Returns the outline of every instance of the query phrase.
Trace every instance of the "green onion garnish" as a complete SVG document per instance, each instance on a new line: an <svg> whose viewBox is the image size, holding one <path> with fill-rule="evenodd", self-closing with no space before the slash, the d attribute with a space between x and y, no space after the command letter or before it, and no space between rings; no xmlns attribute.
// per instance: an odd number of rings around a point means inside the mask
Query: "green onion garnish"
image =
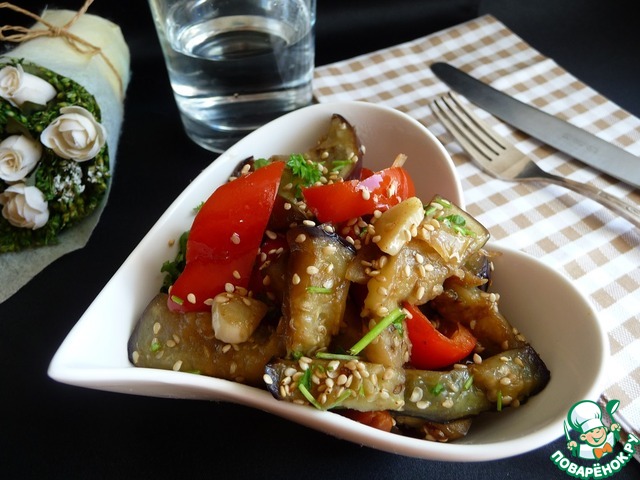
<svg viewBox="0 0 640 480"><path fill-rule="evenodd" d="M315 356L320 359L333 360L343 360L347 361L354 360L358 360L358 357L353 355L343 354L324 352L318 352Z"/></svg>
<svg viewBox="0 0 640 480"><path fill-rule="evenodd" d="M314 286L310 286L306 288L306 291L310 293L331 294L333 293L333 289L329 288Z"/></svg>
<svg viewBox="0 0 640 480"><path fill-rule="evenodd" d="M444 385L441 383L437 383L431 390L431 392L432 394L437 396L438 395L444 390Z"/></svg>
<svg viewBox="0 0 640 480"><path fill-rule="evenodd" d="M320 410L323 410L323 408L320 404L313 396L309 391L305 385L301 384L298 387L303 396L309 401L309 403L315 407Z"/></svg>
<svg viewBox="0 0 640 480"><path fill-rule="evenodd" d="M396 308L386 316L359 340L354 346L349 349L349 353L352 355L358 355L367 346L386 328L390 325L402 319L406 316L400 308Z"/></svg>
<svg viewBox="0 0 640 480"><path fill-rule="evenodd" d="M352 392L350 389L346 389L336 400L335 402L328 406L324 407L324 409L329 410L334 408L340 405L341 404L350 397Z"/></svg>

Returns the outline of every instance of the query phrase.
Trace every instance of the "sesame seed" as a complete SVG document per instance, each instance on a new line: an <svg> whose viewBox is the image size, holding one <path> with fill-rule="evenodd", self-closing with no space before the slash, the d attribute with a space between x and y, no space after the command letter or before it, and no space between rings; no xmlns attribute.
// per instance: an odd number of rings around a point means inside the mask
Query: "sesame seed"
<svg viewBox="0 0 640 480"><path fill-rule="evenodd" d="M155 322L153 326L153 333L157 335L161 328L161 324L159 322Z"/></svg>
<svg viewBox="0 0 640 480"><path fill-rule="evenodd" d="M187 301L192 304L195 304L196 302L196 298L195 294L191 293L190 292L187 296Z"/></svg>
<svg viewBox="0 0 640 480"><path fill-rule="evenodd" d="M273 384L273 380L271 376L267 374L264 374L263 376L263 380L266 385L271 385Z"/></svg>
<svg viewBox="0 0 640 480"><path fill-rule="evenodd" d="M410 399L411 402L416 403L422 400L424 392L423 392L422 388L418 387L414 387L411 394Z"/></svg>
<svg viewBox="0 0 640 480"><path fill-rule="evenodd" d="M172 367L172 370L177 371L179 371L181 368L183 362L181 361L183 360L179 360L175 362Z"/></svg>
<svg viewBox="0 0 640 480"><path fill-rule="evenodd" d="M268 238L274 240L277 238L277 234L274 232L270 230L266 230L265 233Z"/></svg>
<svg viewBox="0 0 640 480"><path fill-rule="evenodd" d="M333 371L337 370L338 369L340 365L340 361L338 360L333 360L329 362L327 366L328 370Z"/></svg>
<svg viewBox="0 0 640 480"><path fill-rule="evenodd" d="M306 235L304 234L300 234L295 238L295 242L298 243L303 243L306 239Z"/></svg>
<svg viewBox="0 0 640 480"><path fill-rule="evenodd" d="M235 289L234 285L230 283L226 282L228 283L225 283L225 291L229 293L233 293Z"/></svg>
<svg viewBox="0 0 640 480"><path fill-rule="evenodd" d="M441 405L445 408L452 408L454 403L452 399L450 398L448 398L442 402Z"/></svg>
<svg viewBox="0 0 640 480"><path fill-rule="evenodd" d="M306 273L310 275L313 275L319 273L319 268L315 266L311 265L306 268Z"/></svg>
<svg viewBox="0 0 640 480"><path fill-rule="evenodd" d="M232 243L238 245L240 242L240 238L239 234L234 232L231 236L230 240L231 240Z"/></svg>
<svg viewBox="0 0 640 480"><path fill-rule="evenodd" d="M429 401L420 401L416 403L417 408L423 410L427 408L431 405L431 402Z"/></svg>
<svg viewBox="0 0 640 480"><path fill-rule="evenodd" d="M232 274L235 279L240 279L241 277L240 273L236 270L235 269L232 273Z"/></svg>
<svg viewBox="0 0 640 480"><path fill-rule="evenodd" d="M304 219L302 223L306 226L310 226L312 227L316 225L317 224L313 221L308 219Z"/></svg>
<svg viewBox="0 0 640 480"><path fill-rule="evenodd" d="M297 274L293 274L292 279L292 281L291 279L293 285L298 285L301 281L301 279L299 275Z"/></svg>
<svg viewBox="0 0 640 480"><path fill-rule="evenodd" d="M510 378L508 377L502 377L500 380L500 384L506 386L511 385L512 382Z"/></svg>

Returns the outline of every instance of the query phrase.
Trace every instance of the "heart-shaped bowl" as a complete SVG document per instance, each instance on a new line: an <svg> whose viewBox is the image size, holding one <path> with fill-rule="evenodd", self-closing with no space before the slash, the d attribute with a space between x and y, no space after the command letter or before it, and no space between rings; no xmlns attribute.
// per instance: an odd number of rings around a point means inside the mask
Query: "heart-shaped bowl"
<svg viewBox="0 0 640 480"><path fill-rule="evenodd" d="M606 336L588 299L565 278L540 262L522 253L495 245L489 247L502 253L495 260L492 290L501 294L501 311L528 339L551 371L551 380L545 389L519 408L509 408L499 414L486 414L477 419L467 437L451 443L438 443L380 431L331 412L276 400L267 391L221 379L173 371L135 367L128 361L127 342L138 319L146 306L159 290L164 276L159 271L161 263L175 256L177 246L170 247L168 243L189 228L193 218L193 208L207 198L216 187L225 182L240 161L252 155L257 158L303 151L315 143L326 130L331 114L339 113L354 125L366 149L366 166L374 171L388 167L399 152L408 155L406 166L416 185L416 195L427 202L436 193L464 207L461 185L450 157L434 136L419 122L396 110L363 102L340 102L315 105L293 112L273 121L249 135L218 158L198 176L165 212L105 286L62 343L51 362L48 372L51 378L67 384L108 391L151 396L233 402L260 409L340 438L385 451L427 459L450 461L485 461L516 455L549 443L563 434L563 421L571 405L583 399L596 398L599 393L608 346Z"/></svg>

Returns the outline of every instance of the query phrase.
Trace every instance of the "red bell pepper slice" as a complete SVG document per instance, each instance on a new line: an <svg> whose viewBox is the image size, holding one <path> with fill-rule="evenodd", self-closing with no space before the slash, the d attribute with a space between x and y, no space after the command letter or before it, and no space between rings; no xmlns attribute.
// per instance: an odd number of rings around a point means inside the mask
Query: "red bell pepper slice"
<svg viewBox="0 0 640 480"><path fill-rule="evenodd" d="M446 335L438 330L433 325L417 306L404 303L404 307L410 314L411 318L407 317L405 321L408 335L412 345L410 362L416 369L435 370L452 365L466 357L472 352L476 345L477 341L473 334L465 326L458 323L456 329Z"/></svg>
<svg viewBox="0 0 640 480"><path fill-rule="evenodd" d="M274 204L283 170L285 166L284 162L275 162L223 185L216 189L202 206L195 218L186 244L186 265L184 270L170 289L168 304L170 310L179 312L206 311L210 309L205 301L224 291L227 283L244 288L248 287L252 269Z"/></svg>
<svg viewBox="0 0 640 480"><path fill-rule="evenodd" d="M376 209L383 211L404 200L415 195L415 187L407 171L401 167L391 167L374 173L360 180L349 180L332 184L320 185L304 188L302 192L307 206L320 222L331 222L338 223L361 216L373 213Z"/></svg>

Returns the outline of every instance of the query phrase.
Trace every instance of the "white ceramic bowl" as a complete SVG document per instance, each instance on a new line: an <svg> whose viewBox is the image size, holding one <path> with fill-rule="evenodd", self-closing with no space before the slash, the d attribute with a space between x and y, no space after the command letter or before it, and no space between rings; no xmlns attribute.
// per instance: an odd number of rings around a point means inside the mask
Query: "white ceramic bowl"
<svg viewBox="0 0 640 480"><path fill-rule="evenodd" d="M261 156L302 151L314 143L327 126L331 113L339 113L355 125L367 149L366 163L369 168L378 169L388 166L399 152L408 155L407 167L416 183L417 195L425 201L437 192L463 206L462 192L452 161L442 146L420 123L395 110L360 102L315 105L283 116L248 136L217 159L180 195L135 249L83 315L58 350L49 367L49 375L57 381L88 388L143 395L236 402L264 410L299 423L363 445L408 456L445 461L483 461L516 455L542 446L563 434L562 422L572 404L583 399L597 397L608 348L605 335L589 302L570 282L539 262L521 253L497 247L504 254L495 261L494 290L502 294L501 309L516 327L524 333L551 370L551 380L546 389L523 406L479 419L467 437L454 443L442 444L386 433L360 424L333 413L278 401L265 391L224 380L179 372L132 367L127 358L127 342L137 319L163 282L158 265L176 254L167 244L169 239L176 238L191 225L193 206L198 204L226 179L239 161L250 155Z"/></svg>

